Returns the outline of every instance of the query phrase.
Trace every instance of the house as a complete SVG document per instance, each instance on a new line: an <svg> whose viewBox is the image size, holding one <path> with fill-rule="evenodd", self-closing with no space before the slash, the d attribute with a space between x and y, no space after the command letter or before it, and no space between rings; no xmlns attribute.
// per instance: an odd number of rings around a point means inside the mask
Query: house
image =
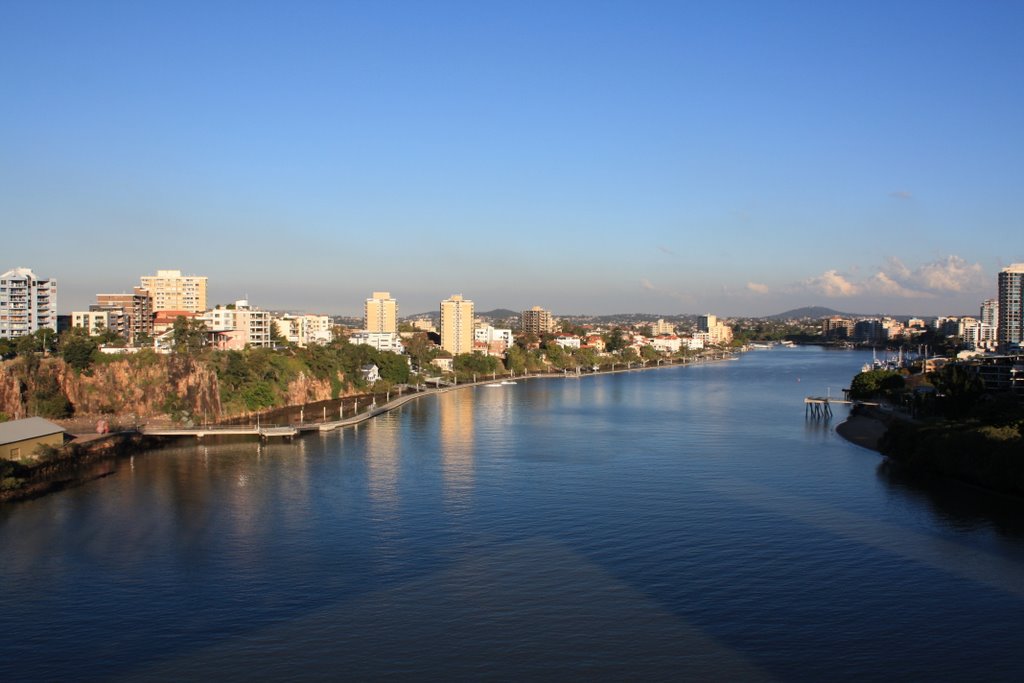
<svg viewBox="0 0 1024 683"><path fill-rule="evenodd" d="M377 382L380 378L379 369L377 365L372 363L363 366L360 368L360 372L364 380L369 384Z"/></svg>
<svg viewBox="0 0 1024 683"><path fill-rule="evenodd" d="M11 460L20 460L34 458L36 449L39 445L58 447L64 444L65 429L51 422L40 417L29 418L0 423L0 459Z"/></svg>
<svg viewBox="0 0 1024 683"><path fill-rule="evenodd" d="M556 336L554 343L560 346L564 349L577 349L581 348L581 340L579 336L568 334L563 334Z"/></svg>

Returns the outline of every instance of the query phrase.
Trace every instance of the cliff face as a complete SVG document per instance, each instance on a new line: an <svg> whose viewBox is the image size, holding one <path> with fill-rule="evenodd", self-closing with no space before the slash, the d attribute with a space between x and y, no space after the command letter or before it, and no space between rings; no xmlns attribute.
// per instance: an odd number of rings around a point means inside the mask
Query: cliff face
<svg viewBox="0 0 1024 683"><path fill-rule="evenodd" d="M299 405L332 399L332 388L330 382L309 377L304 373L300 372L297 378L288 383L286 400L288 405Z"/></svg>
<svg viewBox="0 0 1024 683"><path fill-rule="evenodd" d="M135 415L141 418L151 418L173 412L190 412L195 415L204 415L213 421L221 416L220 394L216 375L211 369L190 359L166 356L145 360L135 358L94 365L85 373L77 373L60 359L45 359L30 371L16 361L0 364L0 410L13 418L27 416L30 396L38 380L43 377L55 377L57 386L70 402L75 414L98 414Z"/></svg>
<svg viewBox="0 0 1024 683"><path fill-rule="evenodd" d="M27 388L18 373L14 372L13 363L0 363L0 412L12 419L16 419L26 417L26 398L24 394Z"/></svg>

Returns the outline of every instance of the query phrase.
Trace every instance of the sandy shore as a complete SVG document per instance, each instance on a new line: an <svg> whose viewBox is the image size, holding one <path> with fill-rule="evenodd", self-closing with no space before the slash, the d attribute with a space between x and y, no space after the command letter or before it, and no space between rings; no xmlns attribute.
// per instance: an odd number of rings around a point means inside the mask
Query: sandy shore
<svg viewBox="0 0 1024 683"><path fill-rule="evenodd" d="M836 426L836 432L845 439L857 445L873 450L878 451L879 442L887 430L887 426L883 421L868 416L851 414L847 420Z"/></svg>

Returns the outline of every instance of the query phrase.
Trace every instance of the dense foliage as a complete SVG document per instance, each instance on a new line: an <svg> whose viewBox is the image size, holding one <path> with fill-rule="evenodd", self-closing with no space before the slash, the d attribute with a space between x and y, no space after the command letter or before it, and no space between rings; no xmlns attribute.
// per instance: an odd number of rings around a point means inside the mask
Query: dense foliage
<svg viewBox="0 0 1024 683"><path fill-rule="evenodd" d="M254 411L285 404L289 384L303 376L328 382L331 387L331 395L335 398L350 390L369 390L360 368L370 365L377 365L382 382L386 385L406 384L410 377L409 365L405 357L389 352L382 352L366 345L354 345L340 339L327 345L297 349L275 350L260 348L241 351L209 351L202 357L215 368L220 386L221 402L226 412Z"/></svg>
<svg viewBox="0 0 1024 683"><path fill-rule="evenodd" d="M993 490L1024 496L1024 419L998 424L984 424L976 420L920 423L898 422L891 425L881 445L882 452L895 460L917 468L948 476Z"/></svg>
<svg viewBox="0 0 1024 683"><path fill-rule="evenodd" d="M897 399L904 388L905 382L904 377L899 371L880 369L860 373L852 380L850 388L850 398L858 400L864 400L876 398L882 398Z"/></svg>

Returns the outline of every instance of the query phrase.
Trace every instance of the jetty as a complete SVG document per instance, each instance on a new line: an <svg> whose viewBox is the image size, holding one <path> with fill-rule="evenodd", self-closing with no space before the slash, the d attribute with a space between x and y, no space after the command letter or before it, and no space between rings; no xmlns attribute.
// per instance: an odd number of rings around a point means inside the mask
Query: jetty
<svg viewBox="0 0 1024 683"><path fill-rule="evenodd" d="M293 426L284 426L271 425L267 426L210 426L198 428L145 428L141 432L148 436L179 437L186 437L191 436L201 440L208 436L255 436L265 441L271 438L283 438L289 440L298 434L299 430Z"/></svg>
<svg viewBox="0 0 1024 683"><path fill-rule="evenodd" d="M831 404L850 405L857 405L878 406L878 403L868 402L856 400L831 398L831 396L821 397L809 396L804 398L805 408L805 416L814 418L827 419L831 418L833 415L831 408Z"/></svg>

